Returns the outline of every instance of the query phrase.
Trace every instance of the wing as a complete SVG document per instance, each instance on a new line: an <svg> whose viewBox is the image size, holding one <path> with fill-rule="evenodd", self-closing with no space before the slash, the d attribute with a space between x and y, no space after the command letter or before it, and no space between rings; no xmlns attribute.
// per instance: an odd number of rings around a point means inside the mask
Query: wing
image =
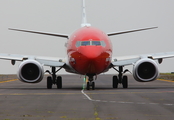
<svg viewBox="0 0 174 120"><path fill-rule="evenodd" d="M19 31L24 32L32 33L39 34L52 36L59 37L67 38L68 40L68 35L57 33L48 33L35 31L26 30L16 29L9 28L9 30Z"/></svg>
<svg viewBox="0 0 174 120"><path fill-rule="evenodd" d="M116 57L112 59L112 66L122 66L131 65L135 64L138 60L145 58L149 58L153 60L158 60L158 63L161 64L163 59L167 58L171 58L174 57L174 52L166 52L162 53L158 53L148 54L142 55L128 56L120 57Z"/></svg>
<svg viewBox="0 0 174 120"><path fill-rule="evenodd" d="M112 59L112 66L121 66L132 65L133 64L140 59L142 58L139 56L126 56L124 57L117 57Z"/></svg>
<svg viewBox="0 0 174 120"><path fill-rule="evenodd" d="M45 57L31 56L22 55L12 54L0 54L0 59L9 60L11 60L13 63L13 65L15 61L22 61L30 59L33 59L37 61L43 65L45 66L58 67L63 67L65 64L65 60L66 62L65 58L50 57Z"/></svg>
<svg viewBox="0 0 174 120"><path fill-rule="evenodd" d="M123 34L135 32L147 30L158 28L159 27L150 27L152 28L147 28L134 30L126 31L121 32L117 32L107 33L108 36L111 36Z"/></svg>

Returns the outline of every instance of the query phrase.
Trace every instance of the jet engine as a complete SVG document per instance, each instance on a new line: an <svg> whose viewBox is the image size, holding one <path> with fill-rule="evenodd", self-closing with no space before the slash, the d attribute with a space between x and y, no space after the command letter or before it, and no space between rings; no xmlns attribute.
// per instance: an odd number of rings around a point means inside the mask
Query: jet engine
<svg viewBox="0 0 174 120"><path fill-rule="evenodd" d="M146 58L142 59L136 62L133 68L133 75L135 79L136 80L140 82L147 82L155 80L158 76L159 74L159 72L157 64L154 60Z"/></svg>
<svg viewBox="0 0 174 120"><path fill-rule="evenodd" d="M26 60L22 62L19 66L19 70L17 74L20 81L28 83L37 83L41 81L43 79L44 75L44 71L43 67L40 63L35 60Z"/></svg>

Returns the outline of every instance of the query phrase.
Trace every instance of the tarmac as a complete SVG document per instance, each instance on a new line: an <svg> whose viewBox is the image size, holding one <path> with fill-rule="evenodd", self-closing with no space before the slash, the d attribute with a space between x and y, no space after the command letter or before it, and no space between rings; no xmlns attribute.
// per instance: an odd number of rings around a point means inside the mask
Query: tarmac
<svg viewBox="0 0 174 120"><path fill-rule="evenodd" d="M0 120L173 120L174 116L174 82L170 81L164 81L158 80L151 82L146 82L144 83L135 81L131 75L128 75L129 81L129 88L123 89L121 84L116 90L112 88L112 75L99 75L97 80L95 82L96 86L95 90L86 90L84 87L84 83L83 76L75 75L62 75L63 89L56 89L56 86L53 86L53 89L46 89L46 75L40 83L34 84L23 83L17 79L16 75L5 75L0 77Z"/></svg>

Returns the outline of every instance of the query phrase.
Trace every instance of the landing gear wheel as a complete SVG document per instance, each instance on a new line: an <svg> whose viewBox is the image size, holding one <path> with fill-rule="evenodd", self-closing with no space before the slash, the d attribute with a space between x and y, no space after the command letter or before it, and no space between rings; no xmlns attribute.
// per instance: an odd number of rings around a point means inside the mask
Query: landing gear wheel
<svg viewBox="0 0 174 120"><path fill-rule="evenodd" d="M53 85L52 81L52 77L48 76L50 77L47 77L47 89L52 89L52 85Z"/></svg>
<svg viewBox="0 0 174 120"><path fill-rule="evenodd" d="M90 88L90 82L87 82L87 87L86 87L88 91Z"/></svg>
<svg viewBox="0 0 174 120"><path fill-rule="evenodd" d="M113 76L113 88L118 88L118 80L117 76Z"/></svg>
<svg viewBox="0 0 174 120"><path fill-rule="evenodd" d="M92 90L95 90L95 82L92 82Z"/></svg>
<svg viewBox="0 0 174 120"><path fill-rule="evenodd" d="M62 77L60 76L57 77L56 73L63 68L61 66L56 72L56 67L51 67L51 72L48 70L45 71L47 72L52 76L48 76L47 79L47 89L52 89L52 86L53 84L58 86L56 87L59 89L63 88L62 87Z"/></svg>
<svg viewBox="0 0 174 120"><path fill-rule="evenodd" d="M95 82L87 82L86 89L89 90L90 90L90 87L92 87L92 90L95 90Z"/></svg>
<svg viewBox="0 0 174 120"><path fill-rule="evenodd" d="M62 87L62 77L60 76L58 76L56 80L57 89L61 89Z"/></svg>
<svg viewBox="0 0 174 120"><path fill-rule="evenodd" d="M127 76L123 76L122 82L123 88L128 88L128 80Z"/></svg>

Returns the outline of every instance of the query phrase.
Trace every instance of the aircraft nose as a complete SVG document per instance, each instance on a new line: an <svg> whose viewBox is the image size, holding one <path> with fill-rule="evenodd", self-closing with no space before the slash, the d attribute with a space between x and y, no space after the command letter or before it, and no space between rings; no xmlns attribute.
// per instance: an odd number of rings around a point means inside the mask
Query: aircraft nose
<svg viewBox="0 0 174 120"><path fill-rule="evenodd" d="M80 49L79 50L79 51L81 54L89 59L94 59L100 56L102 52L102 51L101 47L97 46L98 47L90 46L85 46Z"/></svg>

